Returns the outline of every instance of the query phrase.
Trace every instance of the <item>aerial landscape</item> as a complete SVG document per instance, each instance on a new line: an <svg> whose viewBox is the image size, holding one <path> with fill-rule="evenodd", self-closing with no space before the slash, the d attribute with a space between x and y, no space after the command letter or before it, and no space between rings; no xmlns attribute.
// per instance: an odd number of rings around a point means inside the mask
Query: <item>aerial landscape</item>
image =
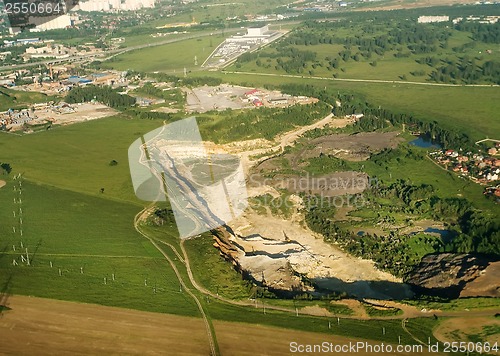
<svg viewBox="0 0 500 356"><path fill-rule="evenodd" d="M500 3L496 1L440 0L91 0L0 0L0 355L144 355L287 355L291 354L498 355L500 348Z"/></svg>

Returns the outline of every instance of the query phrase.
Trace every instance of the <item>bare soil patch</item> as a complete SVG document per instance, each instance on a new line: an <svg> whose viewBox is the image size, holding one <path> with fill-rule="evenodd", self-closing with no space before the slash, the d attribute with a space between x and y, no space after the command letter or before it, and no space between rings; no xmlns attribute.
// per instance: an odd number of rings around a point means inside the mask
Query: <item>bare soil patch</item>
<svg viewBox="0 0 500 356"><path fill-rule="evenodd" d="M209 355L209 346L204 325L202 319L124 309L22 296L10 296L5 304L12 309L0 314L0 354L64 355L87 354L134 354Z"/></svg>
<svg viewBox="0 0 500 356"><path fill-rule="evenodd" d="M378 152L386 148L396 148L399 143L404 140L398 136L400 132L387 132L383 133L375 132L364 132L352 135L342 134L328 135L314 139L308 142L308 147L300 151L295 159L306 159L319 156L321 154L330 155L347 160L356 161L360 161L368 159L372 153Z"/></svg>
<svg viewBox="0 0 500 356"><path fill-rule="evenodd" d="M291 277L290 267L296 272L305 276L322 290L344 291L349 294L364 298L386 299L391 298L407 298L411 296L411 290L399 279L386 272L378 270L374 265L373 261L353 257L342 251L334 245L324 241L322 237L314 233L300 223L301 217L295 214L292 218L287 220L274 216L264 216L248 210L244 215L239 217L230 224L236 235L233 239L236 257L241 266L254 278L259 281L265 280L266 284L275 288L286 289L287 280Z"/></svg>
<svg viewBox="0 0 500 356"><path fill-rule="evenodd" d="M4 187L6 185L6 181L2 180L0 180L0 188Z"/></svg>
<svg viewBox="0 0 500 356"><path fill-rule="evenodd" d="M460 297L471 297L475 296L496 297L500 297L500 288L499 284L500 268L500 262L493 262L484 270L480 272L480 276L475 279L471 282L467 284L461 292Z"/></svg>

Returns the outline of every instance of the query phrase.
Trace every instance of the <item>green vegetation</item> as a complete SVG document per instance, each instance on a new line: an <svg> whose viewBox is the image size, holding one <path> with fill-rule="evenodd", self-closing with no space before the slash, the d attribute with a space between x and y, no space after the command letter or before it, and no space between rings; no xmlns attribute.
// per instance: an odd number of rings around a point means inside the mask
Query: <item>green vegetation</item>
<svg viewBox="0 0 500 356"><path fill-rule="evenodd" d="M155 86L150 82L148 82L143 86L137 89L132 93L136 94L143 95L149 98L162 99L166 101L163 105L168 105L173 108L183 109L185 102L186 102L185 95L180 88L160 88Z"/></svg>
<svg viewBox="0 0 500 356"><path fill-rule="evenodd" d="M284 39L264 50L242 56L234 66L237 70L248 71L258 71L341 78L425 81L474 84L479 83L490 83L499 84L500 61L497 53L491 51L491 44L498 43L500 36L500 26L476 23L459 25L455 28L441 24L417 24L415 20L410 21L397 18L390 20L375 18L368 22L352 21L345 19L333 22L323 21L307 21Z"/></svg>
<svg viewBox="0 0 500 356"><path fill-rule="evenodd" d="M335 315L352 315L354 314L353 310L346 305L339 303L334 300L330 300L327 298L322 299L266 299L264 303L271 305L286 307L292 310L298 309L299 313L301 309L311 307L318 307L323 308Z"/></svg>
<svg viewBox="0 0 500 356"><path fill-rule="evenodd" d="M258 196L250 198L249 202L252 209L256 210L260 214L266 214L268 208L272 215L281 217L285 219L290 219L292 214L292 210L294 203L290 199L290 195L287 191L283 191L281 195L277 197L273 197L272 195L268 194Z"/></svg>
<svg viewBox="0 0 500 356"><path fill-rule="evenodd" d="M0 111L5 111L9 109L21 109L30 107L33 103L43 103L55 100L55 98L40 93L34 92L26 92L13 90L0 87Z"/></svg>
<svg viewBox="0 0 500 356"><path fill-rule="evenodd" d="M200 127L201 133L204 139L212 141L216 143L222 143L234 141L261 138L272 140L278 134L292 129L297 126L302 126L310 124L326 116L331 110L327 104L321 103L305 105L297 105L285 108L267 108L263 107L258 110L243 110L218 112L214 111L197 115L197 120Z"/></svg>
<svg viewBox="0 0 500 356"><path fill-rule="evenodd" d="M18 180L10 180L8 185L0 190L1 200L6 203L0 206L0 218L5 223L0 226L0 233L3 237L0 246L0 283L3 287L3 292L32 295L51 298L193 316L197 315L197 308L189 297L179 292L175 275L161 255L135 232L132 221L139 208L131 204L69 191L34 183L22 179L22 204L13 202L12 197L19 192ZM21 257L25 247L29 249L30 267L23 263ZM17 261L18 265L13 265L13 260ZM156 285L156 293L152 290Z"/></svg>
<svg viewBox="0 0 500 356"><path fill-rule="evenodd" d="M391 316L400 315L404 314L402 310L397 308L391 308L377 307L369 304L365 304L364 307L368 315L374 317Z"/></svg>
<svg viewBox="0 0 500 356"><path fill-rule="evenodd" d="M85 87L75 87L69 92L65 99L69 104L97 101L113 108L122 109L135 105L136 99L126 94L120 94L115 90L110 87L104 86L105 87L93 86L87 86Z"/></svg>
<svg viewBox="0 0 500 356"><path fill-rule="evenodd" d="M400 320L367 320L341 319L337 325L337 318L323 318L300 315L296 317L291 316L282 312L266 309L266 314L263 314L263 308L260 300L257 308L247 308L235 306L229 306L216 301L211 302L208 308L210 315L216 319L239 322L262 324L307 331L312 331L355 338L377 340L396 344L398 341L398 336L401 336L401 342L405 344L415 344L414 339L402 329ZM410 319L413 326L412 331L418 332L418 334L426 335L425 340L432 335L432 329L439 322L431 318ZM382 333L385 327L385 335Z"/></svg>
<svg viewBox="0 0 500 356"><path fill-rule="evenodd" d="M26 136L19 136L4 134L1 141L0 161L8 160L15 173L23 173L31 181L86 194L132 202L138 206L143 203L138 201L134 194L128 166L128 147L143 134L159 127L164 122L125 118L117 116L99 120L92 121L64 127L54 127L49 131L40 132L34 135ZM108 166L112 159L122 163L115 166ZM105 188L105 194L100 193L100 188Z"/></svg>
<svg viewBox="0 0 500 356"><path fill-rule="evenodd" d="M463 298L450 300L446 300L436 297L427 297L423 296L418 299L412 300L405 300L404 302L410 305L414 305L420 308L448 311L453 310L457 311L462 310L485 309L498 309L500 306L500 298Z"/></svg>
<svg viewBox="0 0 500 356"><path fill-rule="evenodd" d="M214 242L210 235L203 235L202 237L194 239L190 239L185 242L185 247L190 260L190 265L198 283L199 283L205 288L213 293L217 293L222 297L230 299L237 299L246 300L254 293L252 284L248 281L243 280L241 274L232 268L231 264L226 261L213 246Z"/></svg>
<svg viewBox="0 0 500 356"><path fill-rule="evenodd" d="M333 99L338 93L349 94L360 100L375 104L394 113L404 113L416 119L430 123L435 121L444 128L451 129L455 131L467 133L471 139L478 140L491 136L491 132L500 132L500 121L494 119L496 114L500 109L500 103L497 99L500 90L495 87L446 87L414 85L398 83L381 83L347 82L311 77L298 78L269 75L260 75L256 73L224 73L219 76L230 83L251 86L257 86L276 87L277 78L282 86L288 83L302 88L305 83L320 92L325 86Z"/></svg>
<svg viewBox="0 0 500 356"><path fill-rule="evenodd" d="M500 228L498 219L472 209L465 199L439 197L432 186L427 184L413 185L401 180L389 185L372 186L370 191L363 194L363 207L358 208L362 212L366 210L377 212L372 216L365 216L362 225L356 222L338 223L332 220L336 210L331 204L315 204L316 199L312 199L310 203L306 203L306 220L311 229L324 235L326 240L338 243L351 254L374 260L379 268L388 270L395 275L404 276L411 272L425 254L435 252L473 252L500 256L498 241ZM454 238L449 239L444 236L440 239L423 236L414 236L406 232L406 227L414 222L425 218L446 222L449 235ZM377 226L385 229L383 233L365 233L358 237L353 231L353 226ZM422 243L426 248L414 248Z"/></svg>
<svg viewBox="0 0 500 356"><path fill-rule="evenodd" d="M101 64L102 68L110 68L118 70L130 70L150 72L160 71L161 72L176 72L182 75L183 69L186 68L190 70L198 69L215 48L225 39L220 36L209 36L186 40L130 52L114 57L110 60ZM197 64L195 64L195 57L197 57Z"/></svg>

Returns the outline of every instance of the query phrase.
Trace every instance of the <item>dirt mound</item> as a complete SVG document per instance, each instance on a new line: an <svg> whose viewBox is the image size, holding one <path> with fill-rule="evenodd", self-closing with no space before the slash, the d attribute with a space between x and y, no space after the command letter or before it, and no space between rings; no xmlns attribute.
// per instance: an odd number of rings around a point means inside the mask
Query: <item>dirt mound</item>
<svg viewBox="0 0 500 356"><path fill-rule="evenodd" d="M418 267L412 272L410 277L405 281L409 284L412 285L417 292L422 292L428 294L454 298L459 297L463 291L467 293L467 296L478 296L483 295L480 289L486 289L488 294L495 293L498 297L499 290L489 290L494 287L488 287L483 284L495 276L494 272L485 274L487 268L492 261L480 256L468 254L458 254L444 253L446 254L431 255L424 257ZM480 275L484 277L483 281L479 280ZM497 263L492 268L498 268ZM499 283L493 283L490 285L496 285ZM473 282L478 279L476 283Z"/></svg>

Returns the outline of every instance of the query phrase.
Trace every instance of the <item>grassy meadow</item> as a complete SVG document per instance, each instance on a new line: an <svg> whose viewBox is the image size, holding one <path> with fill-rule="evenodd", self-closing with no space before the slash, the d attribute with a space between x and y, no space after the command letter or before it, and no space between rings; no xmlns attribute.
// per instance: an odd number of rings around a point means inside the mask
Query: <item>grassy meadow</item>
<svg viewBox="0 0 500 356"><path fill-rule="evenodd" d="M435 121L448 128L465 132L475 139L498 136L500 132L500 121L495 118L500 110L500 101L496 99L500 96L500 88L496 87L430 86L400 83L396 81L392 83L380 83L337 81L330 78L323 79L307 76L295 76L253 73L227 72L209 74L212 76L217 76L230 83L258 87L269 85L274 85L297 83L312 85L322 88L326 87L342 93L350 93L361 96L371 103L396 112L410 113L416 117L428 121ZM193 73L190 75L201 75L201 73Z"/></svg>
<svg viewBox="0 0 500 356"><path fill-rule="evenodd" d="M186 40L125 53L114 58L102 64L104 68L119 70L133 70L145 72L177 72L179 76L183 75L184 66L188 70L195 70L200 68L203 63L213 51L225 39L220 35L215 35ZM197 66L195 63L195 55L197 58Z"/></svg>

